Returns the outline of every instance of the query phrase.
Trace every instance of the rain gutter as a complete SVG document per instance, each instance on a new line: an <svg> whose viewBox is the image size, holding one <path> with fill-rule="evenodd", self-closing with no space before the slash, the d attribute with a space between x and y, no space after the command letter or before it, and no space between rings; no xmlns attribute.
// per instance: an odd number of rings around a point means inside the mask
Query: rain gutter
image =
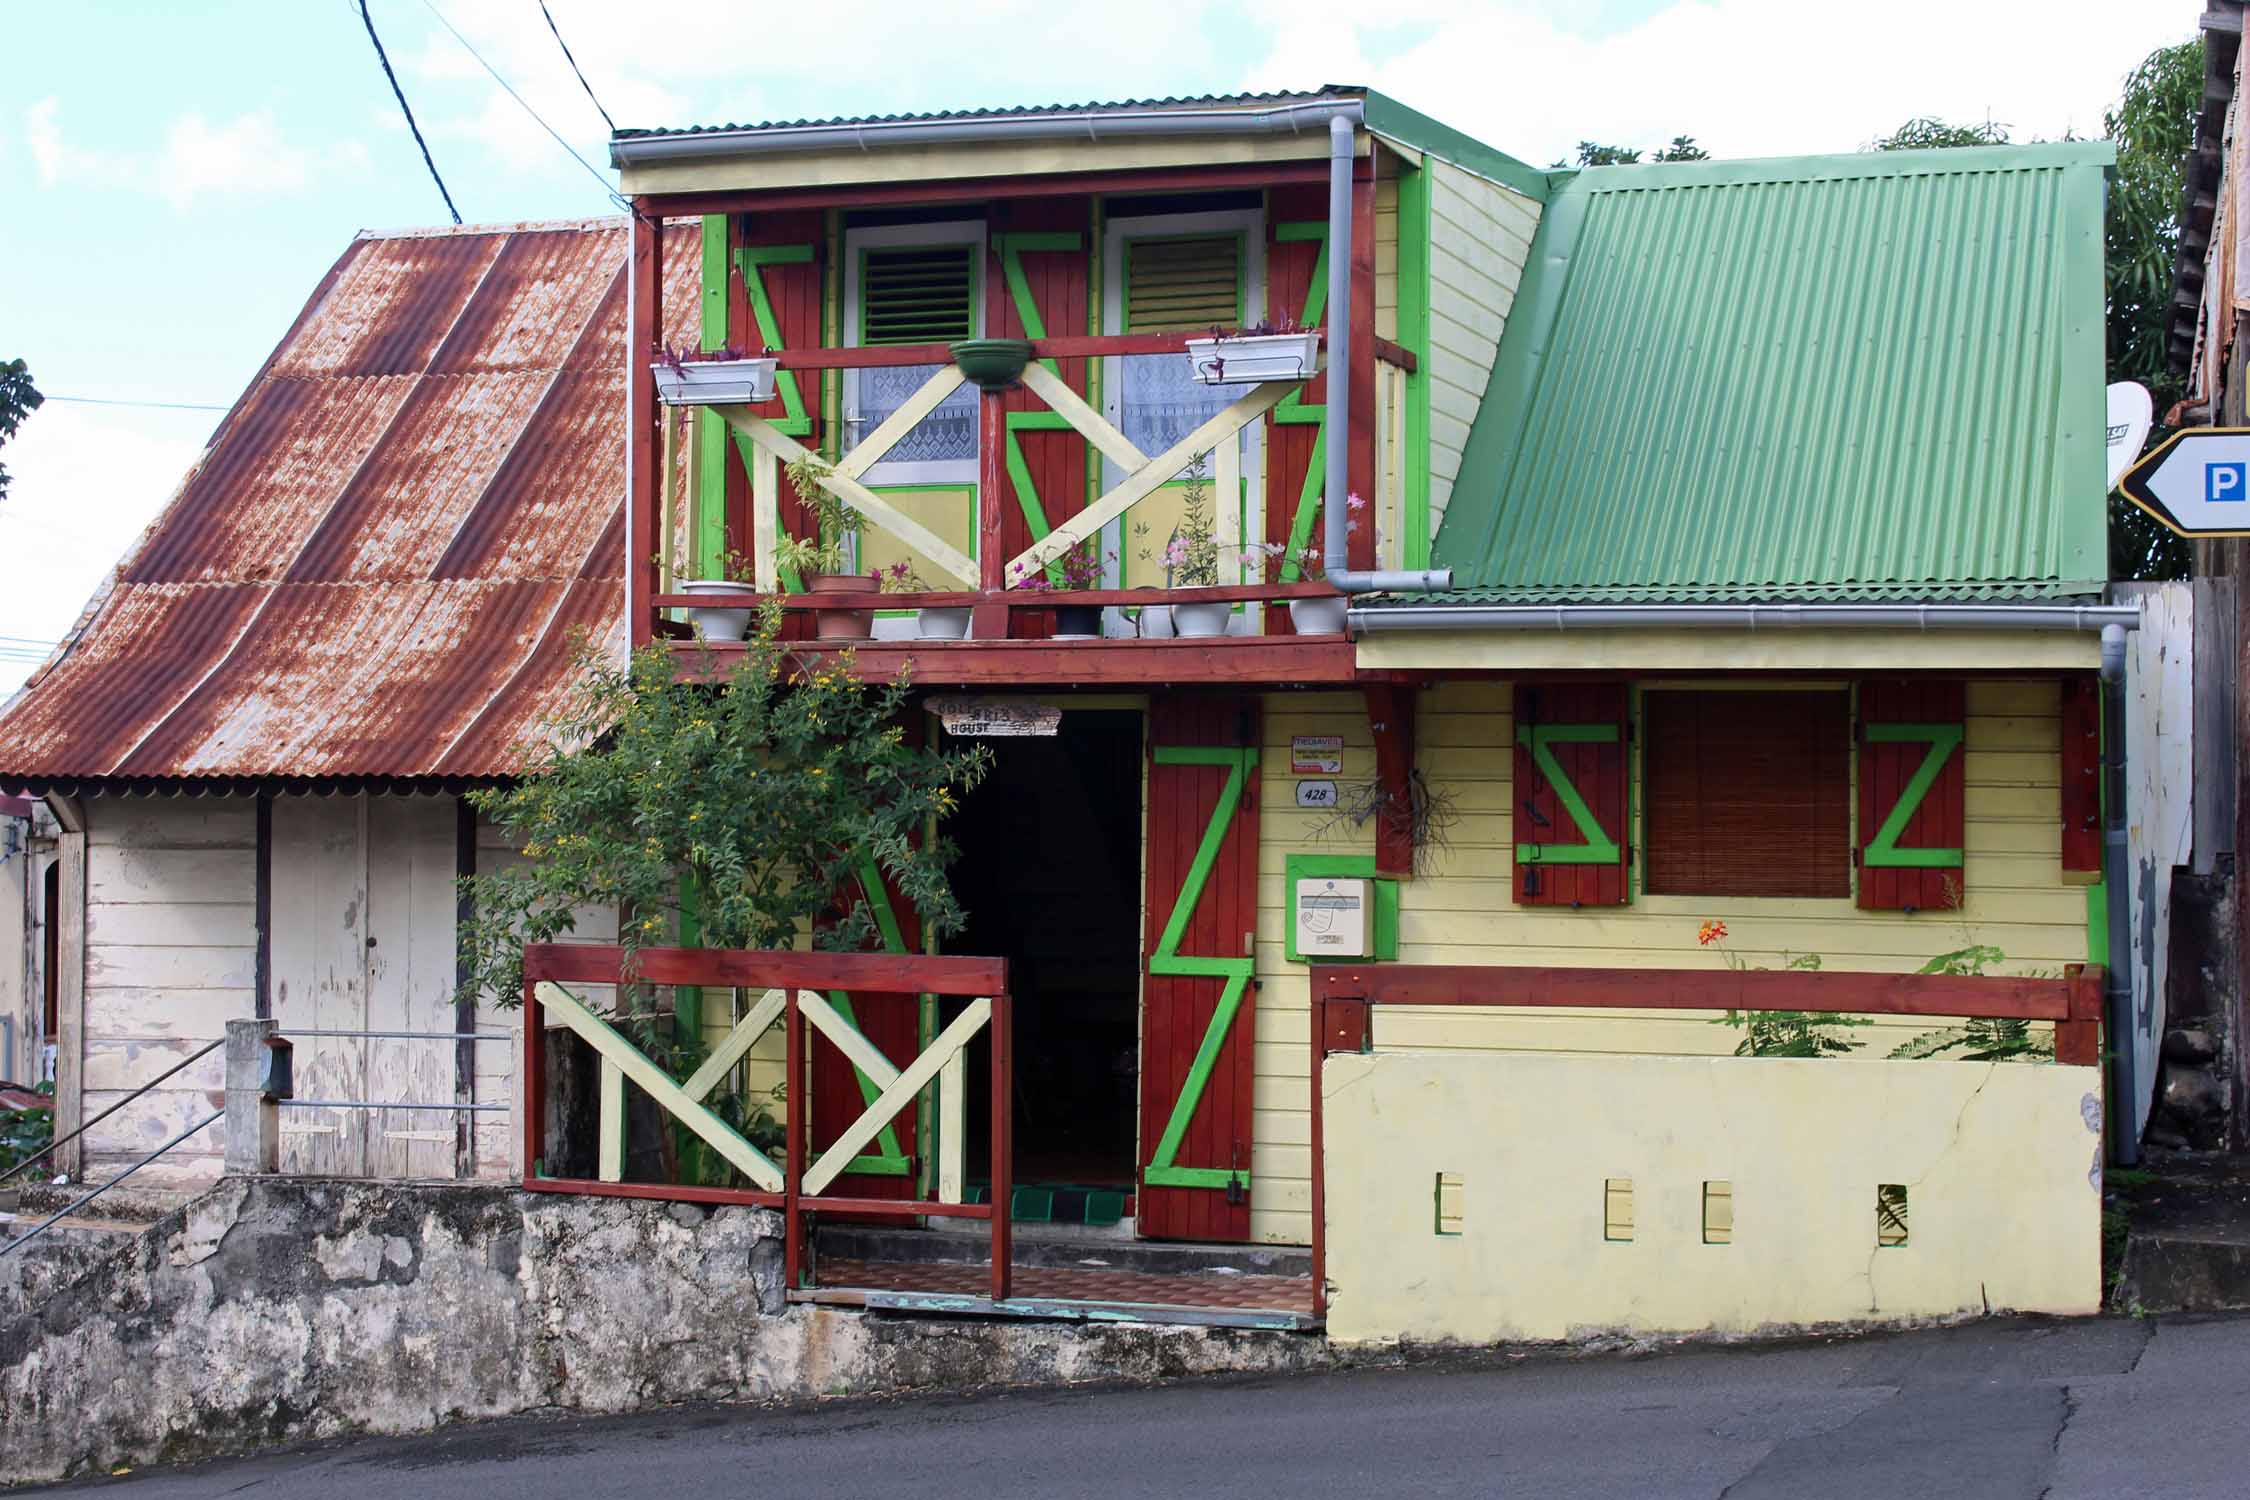
<svg viewBox="0 0 2250 1500"><path fill-rule="evenodd" d="M1353 633L1420 630L1537 631L1661 628L1756 630L1802 628L1944 631L2003 630L2076 631L2132 630L2139 627L2139 610L2135 605L2023 605L1976 603L1783 603L1779 604L1635 604L1481 605L1420 604L1352 608L1347 615Z"/></svg>

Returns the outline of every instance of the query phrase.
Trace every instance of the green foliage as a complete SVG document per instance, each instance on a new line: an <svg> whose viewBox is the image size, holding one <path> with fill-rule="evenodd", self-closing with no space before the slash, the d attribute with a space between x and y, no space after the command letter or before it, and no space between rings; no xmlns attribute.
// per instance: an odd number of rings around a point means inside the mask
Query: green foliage
<svg viewBox="0 0 2250 1500"><path fill-rule="evenodd" d="M1929 117L1918 117L1909 120L1888 135L1875 140L1869 148L1878 151L1957 148L2007 144L2009 139L2008 127L1988 120L1980 124L1957 125Z"/></svg>
<svg viewBox="0 0 2250 1500"><path fill-rule="evenodd" d="M777 567L802 574L842 574L853 568L856 542L863 519L820 482L834 471L830 463L809 451L785 467L786 478L814 520L814 535L803 538L785 534L774 544Z"/></svg>
<svg viewBox="0 0 2250 1500"><path fill-rule="evenodd" d="M1854 1051L1854 1044L1838 1032L1870 1024L1866 1019L1833 1013L1782 1011L1728 1012L1716 1023L1742 1029L1745 1035L1734 1051L1736 1056L1816 1058Z"/></svg>
<svg viewBox="0 0 2250 1500"><path fill-rule="evenodd" d="M53 1141L54 1117L51 1105L15 1110L0 1110L0 1173L5 1173L47 1148ZM41 1083L38 1092L52 1096L52 1084Z"/></svg>
<svg viewBox="0 0 2250 1500"><path fill-rule="evenodd" d="M43 404L45 398L35 388L24 360L20 358L0 363L0 446L13 436L29 413ZM0 465L0 500L6 497L10 478L4 465Z"/></svg>
<svg viewBox="0 0 2250 1500"><path fill-rule="evenodd" d="M642 649L623 668L580 649L581 696L548 727L550 748L519 785L471 793L471 802L510 834L529 859L526 865L464 880L477 912L466 933L474 987L509 1005L521 999L521 943L558 940L586 908L618 911L629 966L638 949L676 941L683 879L695 882L699 942L714 948L787 949L808 930L824 950L859 951L878 937L873 916L856 894L862 869L877 865L933 937L958 931L964 917L945 875L955 851L942 838L922 838L986 772L990 752L920 749L905 742L906 683L869 687L854 674L848 652L836 663L807 668L778 639L782 611L768 602L738 664L721 677L709 659L678 663L663 643Z"/></svg>
<svg viewBox="0 0 2250 1500"><path fill-rule="evenodd" d="M2034 1037L2026 1020L1973 1018L1956 1027L1941 1028L1914 1036L1891 1051L1890 1058L1923 1059L1957 1052L1964 1061L2052 1060L2053 1052L2052 1036ZM1981 976L2007 959L2001 949L1980 943L1939 955L1922 965L1917 973L1938 975Z"/></svg>
<svg viewBox="0 0 2250 1500"><path fill-rule="evenodd" d="M1557 161L1557 167L1574 164L1580 168L1639 163L1644 155L1642 149L1602 144L1590 141L1582 141L1577 145L1574 163ZM1707 160L1710 154L1701 148L1691 135L1676 135L1669 144L1648 153L1648 160L1659 163Z"/></svg>

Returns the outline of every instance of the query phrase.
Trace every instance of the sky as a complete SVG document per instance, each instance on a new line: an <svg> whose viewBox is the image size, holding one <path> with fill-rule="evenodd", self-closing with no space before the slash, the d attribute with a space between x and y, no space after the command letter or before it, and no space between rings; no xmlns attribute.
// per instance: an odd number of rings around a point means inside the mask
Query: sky
<svg viewBox="0 0 2250 1500"><path fill-rule="evenodd" d="M2153 48L2193 37L2201 0L2054 0L2033 12L2017 0L1894 0L1868 7L1795 0L1233 0L1212 4L1068 0L750 4L721 0L548 0L549 12L603 107L620 126L685 125L1365 83L1536 166L1562 160L1581 139L1650 147L1686 132L1723 158L1858 150L1912 116L2000 122L2019 139L2095 136L2124 76ZM10 691L72 624L119 557L160 510L322 275L359 231L444 223L446 216L363 28L358 0L77 0L10 11L0 63L0 360L22 356L50 400L0 452L14 483L0 506L0 695ZM368 10L457 206L470 222L581 218L611 211L603 118L569 69L536 0L369 0Z"/></svg>

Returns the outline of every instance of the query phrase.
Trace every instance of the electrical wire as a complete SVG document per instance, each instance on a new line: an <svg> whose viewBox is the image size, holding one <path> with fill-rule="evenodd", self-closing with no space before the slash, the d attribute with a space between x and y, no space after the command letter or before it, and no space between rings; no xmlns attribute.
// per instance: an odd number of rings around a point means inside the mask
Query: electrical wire
<svg viewBox="0 0 2250 1500"><path fill-rule="evenodd" d="M438 8L433 0L421 0L425 7L507 94L598 183L611 201L630 210L631 205L611 187L609 179L577 152L561 134L540 115L474 47Z"/></svg>
<svg viewBox="0 0 2250 1500"><path fill-rule="evenodd" d="M588 97L614 136L616 131L614 121L603 108L557 27L546 0L538 0L539 7L546 22L565 58Z"/></svg>
<svg viewBox="0 0 2250 1500"><path fill-rule="evenodd" d="M367 0L359 0L359 20L367 29L367 39L375 44L375 60L383 65L383 76L391 81L391 95L398 100L399 113L406 115L406 128L414 132L414 144L422 148L422 164L430 169L430 181L437 183L438 197L445 199L445 211L453 216L453 223L461 223L461 210L453 206L453 195L445 190L445 179L438 175L437 163L430 158L430 143L422 139L422 127L414 123L414 111L406 106L406 91L398 86L398 74L392 72L390 54L383 50L383 39L375 34L375 18L367 13Z"/></svg>
<svg viewBox="0 0 2250 1500"><path fill-rule="evenodd" d="M43 393L43 401L110 406L202 411L228 411L229 407L222 404L214 404L108 398L94 398Z"/></svg>

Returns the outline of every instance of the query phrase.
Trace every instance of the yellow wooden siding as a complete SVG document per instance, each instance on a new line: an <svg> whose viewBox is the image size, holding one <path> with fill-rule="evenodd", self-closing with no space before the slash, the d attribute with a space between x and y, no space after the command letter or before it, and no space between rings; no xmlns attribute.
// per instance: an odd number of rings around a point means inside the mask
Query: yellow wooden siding
<svg viewBox="0 0 2250 1500"><path fill-rule="evenodd" d="M1395 177L1385 177L1376 184L1375 221L1375 262L1376 332L1378 336L1395 340L1397 336L1400 219L1398 182Z"/></svg>
<svg viewBox="0 0 2250 1500"><path fill-rule="evenodd" d="M1486 384L1538 220L1539 204L1433 157L1428 164L1431 212L1429 348L1421 353L1430 376L1430 523L1434 534L1448 504L1453 481Z"/></svg>
<svg viewBox="0 0 2250 1500"><path fill-rule="evenodd" d="M1741 899L1637 895L1630 906L1593 911L1514 906L1511 892L1512 690L1488 679L1444 684L1418 697L1418 763L1435 788L1451 793L1460 816L1429 877L1401 883L1400 961L1426 964L1719 967L1721 955L1696 945L1696 930L1706 918L1728 923L1730 948L1757 967L1780 967L1784 954L1818 953L1830 969L1908 971L1939 953L1979 942L2004 950L2009 972L2050 972L2086 958L2086 890L2062 882L2059 853L2059 688L2051 681L1977 681L1968 688L1965 909L1958 913L1869 912L1847 900ZM1309 1236L1309 1044L1306 970L1286 960L1285 858L1291 853L1373 854L1371 829L1314 839L1321 816L1295 808L1288 749L1292 734L1341 735L1345 781L1373 776L1373 749L1363 701L1350 694L1290 694L1267 698L1261 792L1253 1238L1299 1244ZM1386 1047L1705 1055L1730 1053L1741 1035L1700 1012L1385 1008L1377 1017L1376 1041ZM1932 1023L1891 1018L1853 1034L1869 1055L1879 1056Z"/></svg>

